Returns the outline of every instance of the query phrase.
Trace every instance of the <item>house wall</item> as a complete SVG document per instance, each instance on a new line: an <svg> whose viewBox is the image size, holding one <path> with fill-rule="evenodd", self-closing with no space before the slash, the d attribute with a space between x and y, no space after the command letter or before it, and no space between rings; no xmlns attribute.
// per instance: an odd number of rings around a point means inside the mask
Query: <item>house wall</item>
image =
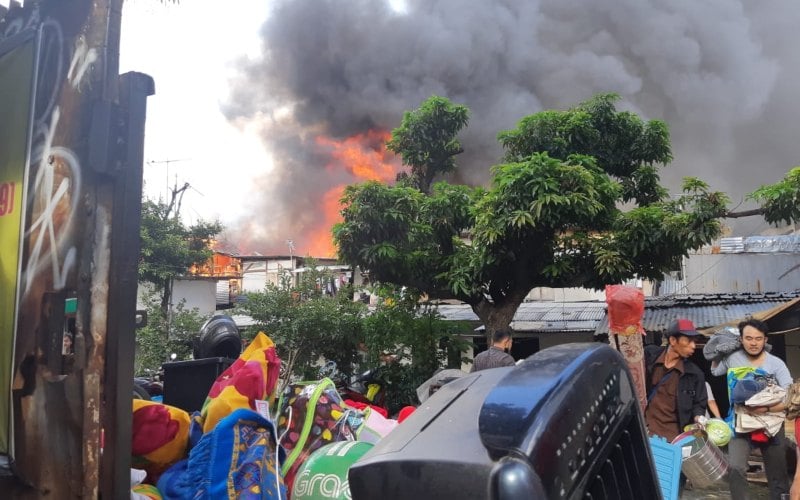
<svg viewBox="0 0 800 500"><path fill-rule="evenodd" d="M583 288L562 288L536 287L530 291L526 297L525 301L555 301L564 302L587 301L605 301L605 291L599 291Z"/></svg>
<svg viewBox="0 0 800 500"><path fill-rule="evenodd" d="M282 272L291 270L299 267L298 259L294 258L292 259L271 260L267 260L266 277L267 282L275 285L279 285L279 280Z"/></svg>
<svg viewBox="0 0 800 500"><path fill-rule="evenodd" d="M276 258L264 257L264 260L247 260L243 263L242 270L242 292L263 292L267 284L278 285L281 273L297 267L301 264L299 258Z"/></svg>
<svg viewBox="0 0 800 500"><path fill-rule="evenodd" d="M266 261L244 261L242 268L242 293L253 292L263 292L267 284L266 265Z"/></svg>
<svg viewBox="0 0 800 500"><path fill-rule="evenodd" d="M536 287L531 290L526 297L525 301L543 301L566 302L595 301L605 302L606 299L604 290L597 290L577 287L565 288ZM641 288L645 296L651 296L653 292L652 282L634 279L624 283Z"/></svg>
<svg viewBox="0 0 800 500"><path fill-rule="evenodd" d="M255 292L264 292L267 282L266 278L266 274L262 272L263 273L257 274L245 274L242 279L242 293Z"/></svg>
<svg viewBox="0 0 800 500"><path fill-rule="evenodd" d="M216 310L217 296L216 298L217 284L216 280L175 280L173 287L173 303L176 304L182 299L186 299L185 307L189 309L197 308L200 314L205 315L213 314Z"/></svg>
<svg viewBox="0 0 800 500"><path fill-rule="evenodd" d="M243 293L252 292L263 292L267 284L279 285L281 274L286 272L293 268L295 272L295 282L301 273L304 263L304 259L295 257L291 260L287 257L271 258L265 256L263 260L247 260L243 263L241 289ZM317 259L317 266L327 266L337 279L337 288L353 280L353 284L357 289L362 286L364 281L360 272L357 269L353 278L349 267L338 264L335 260L327 259Z"/></svg>
<svg viewBox="0 0 800 500"><path fill-rule="evenodd" d="M538 335L539 341L539 350L558 345L581 342L593 342L593 332L560 332L555 334L549 333Z"/></svg>
<svg viewBox="0 0 800 500"><path fill-rule="evenodd" d="M797 290L800 279L800 254L786 253L725 253L723 254L694 254L684 259L685 289L682 293L700 293L749 292L753 293L791 291Z"/></svg>

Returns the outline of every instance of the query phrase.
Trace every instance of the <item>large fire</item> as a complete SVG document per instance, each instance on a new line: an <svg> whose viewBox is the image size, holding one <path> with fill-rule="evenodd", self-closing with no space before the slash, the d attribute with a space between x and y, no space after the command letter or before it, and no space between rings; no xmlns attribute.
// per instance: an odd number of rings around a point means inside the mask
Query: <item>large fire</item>
<svg viewBox="0 0 800 500"><path fill-rule="evenodd" d="M331 159L325 168L331 173L346 171L352 175L354 183L370 180L385 182L393 181L401 167L400 159L387 149L385 143L391 138L388 131L369 131L340 140L319 135L316 140L321 149L329 154ZM309 241L308 248L303 249L306 254L318 257L333 257L336 253L331 234L331 227L341 220L339 201L346 185L340 184L329 189L323 196L319 224L315 225L304 240Z"/></svg>
<svg viewBox="0 0 800 500"><path fill-rule="evenodd" d="M340 141L320 135L316 140L317 144L324 148L328 148L332 161L325 166L332 171L343 169L350 172L359 181L372 180L387 182L394 180L400 165L396 156L387 149L385 143L391 138L390 133L383 131L370 131L352 136Z"/></svg>

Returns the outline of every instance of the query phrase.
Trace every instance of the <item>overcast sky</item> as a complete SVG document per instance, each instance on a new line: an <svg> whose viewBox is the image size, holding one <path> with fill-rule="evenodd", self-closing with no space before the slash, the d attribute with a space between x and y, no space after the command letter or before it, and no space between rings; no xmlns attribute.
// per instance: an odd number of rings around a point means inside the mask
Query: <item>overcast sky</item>
<svg viewBox="0 0 800 500"><path fill-rule="evenodd" d="M182 213L188 221L220 218L225 224L243 213L249 178L256 174L270 171L270 160L259 137L245 125L238 126L224 117L220 109L221 102L227 98L232 62L255 55L259 48L258 29L267 17L267 2L263 0L238 0L228 3L188 0L175 5L154 0L126 0L124 4L120 64L120 72L137 71L148 74L155 79L156 94L148 99L144 171L146 196L155 199L166 196L177 181L179 188L186 182L191 184L183 199Z"/></svg>
<svg viewBox="0 0 800 500"><path fill-rule="evenodd" d="M123 15L121 69L145 72L155 78L157 94L149 99L145 151L146 196L166 196L170 186L191 183L183 202L183 215L189 220L220 218L245 252L285 253L287 239L294 239L298 253L305 253L322 230L320 209L340 185L359 181L348 169L331 163L331 149L322 146L396 128L403 114L434 93L471 108L470 124L460 136L466 152L458 157L457 181L479 184L489 181L489 168L501 158L496 133L514 127L520 118L544 109L563 109L601 92L616 92L623 97L618 107L669 123L675 161L662 171L664 183L675 193L683 176L697 175L732 195L734 205L759 184L777 182L790 167L800 164L796 122L800 107L795 83L800 75L800 51L796 50L796 28L800 23L800 3L795 1L693 0L488 0L470 3L459 0L238 0L226 3L185 0L176 5L155 0L125 0ZM749 219L738 234L754 234L765 229L764 221ZM374 144L366 144L368 156L383 157Z"/></svg>

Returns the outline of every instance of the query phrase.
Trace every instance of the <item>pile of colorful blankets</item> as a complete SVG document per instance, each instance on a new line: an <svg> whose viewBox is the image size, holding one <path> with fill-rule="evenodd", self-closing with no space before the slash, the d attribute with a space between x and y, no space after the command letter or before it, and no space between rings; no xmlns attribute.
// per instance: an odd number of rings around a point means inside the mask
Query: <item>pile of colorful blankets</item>
<svg viewBox="0 0 800 500"><path fill-rule="evenodd" d="M235 362L216 379L201 410L191 415L179 408L150 401L133 400L132 465L132 499L209 499L230 498L289 499L292 483L300 466L319 448L338 441L359 441L374 443L393 429L398 423L369 407L354 408L343 402L331 381L326 379L289 385L275 406L275 395L281 364L273 341L261 331ZM269 411L274 408L275 418Z"/></svg>

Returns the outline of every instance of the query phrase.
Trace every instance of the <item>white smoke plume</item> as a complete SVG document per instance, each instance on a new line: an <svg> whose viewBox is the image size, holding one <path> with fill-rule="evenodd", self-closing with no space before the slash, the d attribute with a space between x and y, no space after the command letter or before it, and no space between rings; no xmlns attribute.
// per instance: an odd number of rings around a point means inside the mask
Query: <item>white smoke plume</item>
<svg viewBox="0 0 800 500"><path fill-rule="evenodd" d="M778 181L788 169L799 163L795 122L800 106L794 87L800 62L793 31L800 23L800 3L787 1L685 0L483 0L407 0L398 8L377 0L276 0L262 31L262 57L243 62L225 113L233 121L259 121L265 143L274 156L275 168L254 181L259 193L250 215L239 222L238 231L250 235L249 249L278 251L291 236L302 252L303 234L316 222L320 197L334 185L353 182L352 177L326 168L326 156L313 141L319 133L339 139L374 128L389 130L399 125L403 111L415 108L433 93L471 107L470 124L461 137L466 152L459 157L458 182L486 183L490 166L497 163L502 153L495 138L498 131L513 128L520 118L544 109L569 107L601 91L621 94L620 108L633 110L647 119L663 119L670 125L675 161L661 172L666 185L676 190L683 175L697 175L730 194L735 203L758 185Z"/></svg>

